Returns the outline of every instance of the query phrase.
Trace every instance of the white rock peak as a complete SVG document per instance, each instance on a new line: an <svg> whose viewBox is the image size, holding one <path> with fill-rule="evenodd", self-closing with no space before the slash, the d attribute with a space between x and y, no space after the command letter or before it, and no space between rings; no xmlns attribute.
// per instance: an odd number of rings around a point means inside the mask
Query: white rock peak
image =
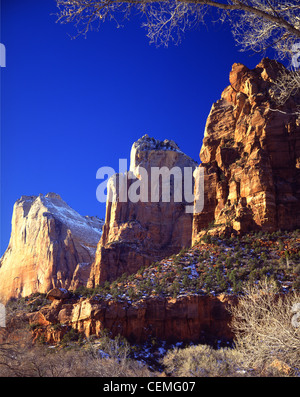
<svg viewBox="0 0 300 397"><path fill-rule="evenodd" d="M12 219L12 230L9 245L0 262L0 297L5 301L12 297L27 296L35 292L46 292L52 288L68 288L84 284L89 274L89 266L94 259L97 245L101 237L104 221L96 217L82 216L72 208L55 192L37 196L23 196L15 202Z"/></svg>
<svg viewBox="0 0 300 397"><path fill-rule="evenodd" d="M191 159L191 158L181 151L178 145L172 140L166 139L162 141L149 136L146 134L133 143L130 154L130 171L136 175L138 173L137 169L139 165L147 169L151 166L153 167L158 166L166 166L170 168L176 163L177 164L180 156L184 163L187 161L196 164L192 164L195 166L198 164Z"/></svg>

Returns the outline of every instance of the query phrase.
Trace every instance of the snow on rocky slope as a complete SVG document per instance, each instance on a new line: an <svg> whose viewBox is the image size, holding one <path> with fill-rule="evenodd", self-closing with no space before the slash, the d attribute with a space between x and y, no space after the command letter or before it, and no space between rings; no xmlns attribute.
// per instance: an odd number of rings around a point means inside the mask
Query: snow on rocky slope
<svg viewBox="0 0 300 397"><path fill-rule="evenodd" d="M96 247L100 239L102 232L103 221L95 217L83 217L74 210L55 193L49 193L45 195L33 196L23 196L15 203L12 218L12 230L9 245L0 262L0 300L5 301L12 297L27 296L35 292L46 292L53 287L74 288L85 283L89 275L90 265L94 259Z"/></svg>

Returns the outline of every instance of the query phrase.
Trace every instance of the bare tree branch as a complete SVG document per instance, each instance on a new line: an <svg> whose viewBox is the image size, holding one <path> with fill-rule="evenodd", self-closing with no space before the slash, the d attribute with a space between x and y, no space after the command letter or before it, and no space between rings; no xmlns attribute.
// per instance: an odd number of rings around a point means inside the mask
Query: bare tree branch
<svg viewBox="0 0 300 397"><path fill-rule="evenodd" d="M291 66L295 57L295 48L299 49L300 55L300 4L299 0L210 0L56 0L59 11L57 21L61 23L73 23L77 29L77 36L81 34L86 35L90 30L98 29L102 22L112 19L118 23L128 18L133 11L143 18L142 26L147 29L147 35L151 43L167 46L171 42L178 44L186 30L197 27L201 23L205 23L206 17L212 20L216 19L220 22L228 22L236 42L242 51L250 50L254 52L263 53L270 48L274 50L277 58L287 60ZM298 92L300 88L299 76L286 73L278 80L277 87L274 92L278 95L279 103Z"/></svg>
<svg viewBox="0 0 300 397"><path fill-rule="evenodd" d="M176 33L194 26L195 20L203 21L203 16L207 13L208 9L217 9L222 12L225 11L227 15L236 14L230 18L235 25L235 21L239 27L239 20L247 15L246 22L251 18L259 19L260 23L267 24L267 31L274 33L274 29L282 29L290 35L300 39L300 17L299 19L300 6L297 1L291 0L286 0L281 2L269 0L227 0L221 1L203 0L98 0L56 0L59 9L58 20L63 23L75 22L76 26L82 25L85 27L80 32L86 34L91 28L92 23L97 20L103 22L107 19L115 19L118 13L128 15L128 11L135 10L143 14L146 18L146 25L151 31L155 31L157 36L151 38L158 43L168 44L168 40L173 39L174 29ZM153 24L159 24L158 28L155 30ZM256 25L252 25L252 29L256 31ZM223 13L219 18L224 19ZM164 32L165 29L169 29L168 33Z"/></svg>

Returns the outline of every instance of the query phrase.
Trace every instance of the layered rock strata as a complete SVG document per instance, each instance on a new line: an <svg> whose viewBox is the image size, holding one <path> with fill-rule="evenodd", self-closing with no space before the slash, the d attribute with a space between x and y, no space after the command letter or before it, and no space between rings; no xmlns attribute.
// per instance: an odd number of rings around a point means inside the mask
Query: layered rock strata
<svg viewBox="0 0 300 397"><path fill-rule="evenodd" d="M101 237L103 221L95 217L83 217L66 204L59 195L52 193L46 195L32 196L22 196L14 205L12 220L12 228L10 240L8 247L0 261L0 299L4 302L11 298L16 298L29 295L35 292L45 293L54 287L75 288L80 285L85 285L90 272L90 266L94 259L97 244Z"/></svg>
<svg viewBox="0 0 300 397"><path fill-rule="evenodd" d="M103 234L97 249L95 261L92 267L91 274L88 286L93 287L107 280L111 281L125 273L132 274L140 268L178 252L184 247L190 246L192 231L192 213L188 213L186 207L188 203L185 199L184 190L185 175L189 175L189 181L191 185L191 195L193 191L193 181L192 174L197 164L189 157L183 153L173 141L166 140L162 142L149 137L146 135L133 144L131 151L129 172L113 176L108 183L108 196ZM166 178L157 179L154 174L159 170L164 170ZM169 197L163 195L162 186L165 190L168 184L170 180L170 189L164 191ZM175 196L182 191L181 197ZM169 177L173 171L176 175ZM189 204L193 204L192 200Z"/></svg>
<svg viewBox="0 0 300 397"><path fill-rule="evenodd" d="M300 98L299 94L289 98L285 104L279 106L274 99L274 82L285 68L280 63L265 58L252 70L241 64L234 64L230 73L230 84L223 92L220 100L213 104L207 120L202 148L200 154L201 163L199 167L204 169L204 208L202 212L195 214L193 224L193 241L196 241L206 228L212 224L242 232L258 229L272 231L280 229L291 229L300 227L300 121L299 112Z"/></svg>
<svg viewBox="0 0 300 397"><path fill-rule="evenodd" d="M176 298L153 298L133 303L102 300L94 298L82 298L77 302L58 300L54 300L50 306L45 306L38 312L29 314L29 323L35 325L35 337L42 335L48 343L56 343L60 341L65 332L71 327L88 337L92 335L99 335L108 328L112 336L122 335L132 343L142 343L153 338L170 342L176 342L180 341L213 343L220 339L224 341L231 340L233 336L230 326L230 315L228 309L231 305L236 303L235 298L224 295L218 297L193 295Z"/></svg>

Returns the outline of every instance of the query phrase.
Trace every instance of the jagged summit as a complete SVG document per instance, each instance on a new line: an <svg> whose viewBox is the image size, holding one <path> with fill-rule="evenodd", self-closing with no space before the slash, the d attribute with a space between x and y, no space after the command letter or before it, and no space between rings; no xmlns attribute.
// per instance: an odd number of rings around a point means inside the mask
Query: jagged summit
<svg viewBox="0 0 300 397"><path fill-rule="evenodd" d="M150 137L146 133L145 135L132 144L130 156L130 169L136 176L138 173L137 167L141 166L145 168L150 172L150 167L168 167L169 169L175 166L184 167L189 163L189 166L196 167L197 163L182 151L174 141L166 139L163 141Z"/></svg>
<svg viewBox="0 0 300 397"><path fill-rule="evenodd" d="M40 194L37 196L22 196L16 203L16 205L21 205L24 210L24 215L28 217L28 212L31 211L30 215L35 214L43 207L45 217L46 216L54 218L68 227L72 234L78 237L84 236L84 240L90 245L96 246L101 236L102 231L103 221L96 217L82 216L68 205L61 197L59 194L53 193L52 192L44 195Z"/></svg>
<svg viewBox="0 0 300 397"><path fill-rule="evenodd" d="M48 198L53 198L57 199L62 200L61 196L59 194L52 192L50 192L46 194L45 197Z"/></svg>
<svg viewBox="0 0 300 397"><path fill-rule="evenodd" d="M136 149L137 150L170 150L179 151L183 153L175 142L172 140L165 139L164 141L161 141L152 137L150 137L146 134L132 144L132 148Z"/></svg>

